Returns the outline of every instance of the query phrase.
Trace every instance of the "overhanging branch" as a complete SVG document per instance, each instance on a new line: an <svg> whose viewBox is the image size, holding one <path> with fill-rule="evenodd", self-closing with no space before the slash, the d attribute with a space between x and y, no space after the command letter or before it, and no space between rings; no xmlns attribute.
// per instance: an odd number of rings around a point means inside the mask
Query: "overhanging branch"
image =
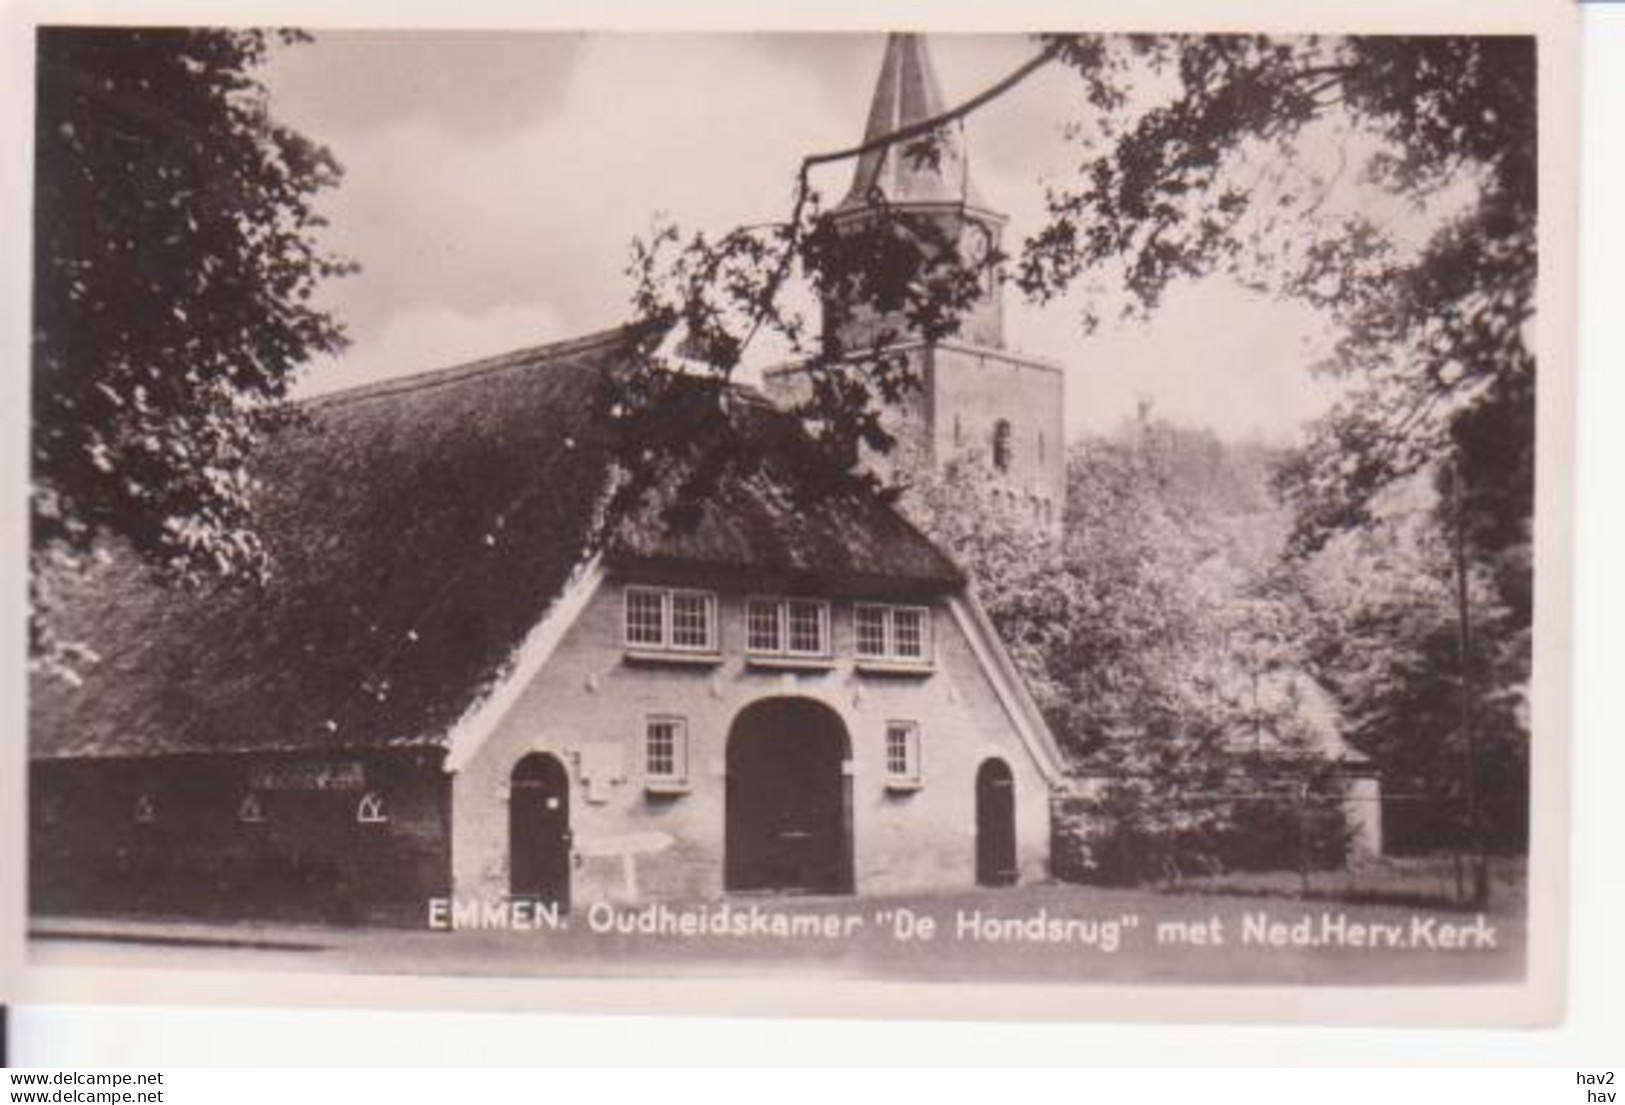
<svg viewBox="0 0 1625 1105"><path fill-rule="evenodd" d="M834 151L810 155L803 159L801 173L803 180L809 170L820 165L853 158L928 134L947 124L963 118L1017 86L1039 69L1058 57L1061 49L1060 43L1053 43L1003 78L980 93L939 114L865 141L858 145Z"/></svg>

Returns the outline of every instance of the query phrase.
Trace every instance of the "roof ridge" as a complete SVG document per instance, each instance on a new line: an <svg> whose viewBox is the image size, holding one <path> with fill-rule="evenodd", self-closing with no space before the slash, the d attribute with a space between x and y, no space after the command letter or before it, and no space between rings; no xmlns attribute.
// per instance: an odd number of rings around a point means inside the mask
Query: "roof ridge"
<svg viewBox="0 0 1625 1105"><path fill-rule="evenodd" d="M637 333L640 324L629 323L583 335L510 351L452 365L367 383L307 397L296 401L295 405L307 409L360 401L429 389L518 366L530 361L551 358L610 346Z"/></svg>

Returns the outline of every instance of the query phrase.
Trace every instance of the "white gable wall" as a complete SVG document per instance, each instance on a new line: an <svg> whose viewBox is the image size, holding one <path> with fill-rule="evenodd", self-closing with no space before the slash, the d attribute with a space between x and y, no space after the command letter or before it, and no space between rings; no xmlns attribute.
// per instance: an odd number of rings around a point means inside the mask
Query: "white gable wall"
<svg viewBox="0 0 1625 1105"><path fill-rule="evenodd" d="M975 627L941 601L932 608L936 667L930 675L874 675L854 670L850 602L832 601L835 661L828 672L764 670L748 665L744 653L743 598L756 590L718 588L721 661L713 666L628 662L622 643L623 579L611 574L593 593L539 670L529 677L476 745L464 745L453 785L453 878L460 898L499 898L508 892L508 789L513 764L530 751L550 752L562 759L570 774L571 825L577 854L571 895L577 904L628 898L627 867L615 854L627 843L643 850L664 839L666 847L633 860L636 895L641 899L684 900L715 898L723 893L726 752L730 726L745 707L763 698L794 694L822 702L841 716L852 747L850 776L855 888L859 894L967 888L975 884L976 770L989 756L1004 759L1015 779L1018 855L1024 881L1045 877L1049 844L1049 786L1044 773L1053 767L1020 730L1017 718L969 638ZM690 790L677 796L651 794L643 776L645 722L650 714L679 715L687 721ZM887 790L884 758L886 725L898 719L920 723L922 786L909 794Z"/></svg>

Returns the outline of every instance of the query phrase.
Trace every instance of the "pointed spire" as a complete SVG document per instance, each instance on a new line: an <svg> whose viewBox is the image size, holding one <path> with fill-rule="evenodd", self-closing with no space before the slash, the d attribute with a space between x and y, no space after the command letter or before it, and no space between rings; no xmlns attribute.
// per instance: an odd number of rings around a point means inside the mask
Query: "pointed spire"
<svg viewBox="0 0 1625 1105"><path fill-rule="evenodd" d="M969 177L962 124L958 121L950 124L937 149L936 163L906 155L907 142L868 152L860 157L850 190L838 209L867 206L876 190L891 203L964 203L972 207L985 208ZM866 143L944 112L944 99L922 34L893 32L888 37L884 59L874 93L864 138Z"/></svg>

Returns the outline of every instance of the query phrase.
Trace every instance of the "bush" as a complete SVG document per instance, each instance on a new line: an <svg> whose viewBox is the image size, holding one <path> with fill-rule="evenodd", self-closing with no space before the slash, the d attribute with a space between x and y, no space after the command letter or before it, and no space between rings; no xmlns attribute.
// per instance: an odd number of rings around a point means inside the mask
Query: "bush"
<svg viewBox="0 0 1625 1105"><path fill-rule="evenodd" d="M1253 871L1335 868L1347 862L1350 834L1335 781L1304 796L1297 786L1265 794L1207 795L1185 801L1115 782L1106 784L1098 795L1059 797L1053 809L1052 871L1057 878L1071 882L1125 886L1239 870Z"/></svg>

